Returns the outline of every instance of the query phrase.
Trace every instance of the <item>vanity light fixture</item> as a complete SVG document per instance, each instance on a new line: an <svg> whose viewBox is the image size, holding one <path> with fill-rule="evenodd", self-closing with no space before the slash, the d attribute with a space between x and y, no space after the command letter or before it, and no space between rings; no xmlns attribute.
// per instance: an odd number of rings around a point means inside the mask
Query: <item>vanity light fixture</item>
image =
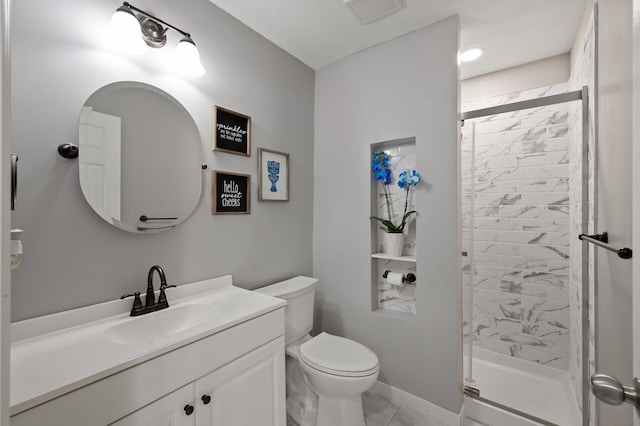
<svg viewBox="0 0 640 426"><path fill-rule="evenodd" d="M190 76L201 76L205 74L205 70L200 60L200 55L190 34L124 1L122 6L118 7L111 20L111 32L114 40L122 50L132 53L145 53L150 48L161 48L165 46L167 40L166 33L170 28L181 34L183 38L179 41L176 51L176 66L183 73Z"/></svg>
<svg viewBox="0 0 640 426"><path fill-rule="evenodd" d="M466 50L460 54L460 60L463 62L469 62L474 61L478 59L483 55L484 51L484 49L480 48L473 48Z"/></svg>

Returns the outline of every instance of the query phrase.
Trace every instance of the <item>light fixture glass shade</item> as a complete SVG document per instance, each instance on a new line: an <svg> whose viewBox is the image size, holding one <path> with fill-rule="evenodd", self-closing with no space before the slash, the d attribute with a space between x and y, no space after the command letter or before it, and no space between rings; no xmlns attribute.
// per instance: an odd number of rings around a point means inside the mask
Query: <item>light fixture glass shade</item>
<svg viewBox="0 0 640 426"><path fill-rule="evenodd" d="M149 49L142 38L140 24L132 11L125 6L121 6L116 11L112 17L111 21L110 30L113 43L120 50L128 53L143 54Z"/></svg>
<svg viewBox="0 0 640 426"><path fill-rule="evenodd" d="M189 76L201 76L205 74L205 70L200 60L200 56L193 40L189 37L184 37L179 43L176 49L176 58L178 70L182 73Z"/></svg>

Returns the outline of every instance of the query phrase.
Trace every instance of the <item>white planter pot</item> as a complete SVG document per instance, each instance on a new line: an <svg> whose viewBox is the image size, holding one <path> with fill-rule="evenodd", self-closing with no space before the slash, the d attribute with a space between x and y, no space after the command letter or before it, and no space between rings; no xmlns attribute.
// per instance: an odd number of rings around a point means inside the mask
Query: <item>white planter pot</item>
<svg viewBox="0 0 640 426"><path fill-rule="evenodd" d="M383 247L384 253L389 254L387 255L398 257L402 256L404 241L404 233L393 233L383 232Z"/></svg>

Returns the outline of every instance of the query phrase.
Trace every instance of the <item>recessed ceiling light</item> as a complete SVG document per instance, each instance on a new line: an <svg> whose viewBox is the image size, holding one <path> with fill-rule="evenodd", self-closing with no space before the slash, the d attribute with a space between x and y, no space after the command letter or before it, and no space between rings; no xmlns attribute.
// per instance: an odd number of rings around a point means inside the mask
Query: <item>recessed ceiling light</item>
<svg viewBox="0 0 640 426"><path fill-rule="evenodd" d="M461 62L468 62L476 60L482 56L484 52L484 49L480 48L471 48L461 53L460 58Z"/></svg>

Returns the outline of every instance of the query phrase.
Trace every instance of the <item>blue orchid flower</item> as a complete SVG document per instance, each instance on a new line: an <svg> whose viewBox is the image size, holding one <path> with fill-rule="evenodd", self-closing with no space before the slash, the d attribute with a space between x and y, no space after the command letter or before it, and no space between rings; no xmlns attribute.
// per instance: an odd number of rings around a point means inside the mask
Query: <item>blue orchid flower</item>
<svg viewBox="0 0 640 426"><path fill-rule="evenodd" d="M391 182L391 170L389 169L387 169L385 170L386 174L384 182L385 185L389 185Z"/></svg>
<svg viewBox="0 0 640 426"><path fill-rule="evenodd" d="M420 182L421 178L421 176L416 170L413 170L412 169L411 174L408 179L408 183L415 186L416 185Z"/></svg>
<svg viewBox="0 0 640 426"><path fill-rule="evenodd" d="M381 181L385 185L389 185L391 182L391 171L388 167L389 161L389 155L381 151L373 152L372 171L376 180Z"/></svg>
<svg viewBox="0 0 640 426"><path fill-rule="evenodd" d="M385 181L387 177L387 174L385 170L380 170L374 173L374 175L375 179L379 181Z"/></svg>
<svg viewBox="0 0 640 426"><path fill-rule="evenodd" d="M404 212L400 224L396 224L391 221L392 214L391 207L391 195L388 186L391 182L391 170L389 167L390 155L382 151L376 151L372 153L372 164L371 168L375 179L381 182L384 195L386 200L386 204L388 219L372 216L369 218L377 220L385 226L388 232L395 233L402 233L409 219L412 215L417 214L415 210L408 211L409 203L409 193L411 186L415 186L420 182L421 178L420 174L415 170L400 172L398 180L398 186L406 191L405 199Z"/></svg>
<svg viewBox="0 0 640 426"><path fill-rule="evenodd" d="M404 171L400 173L399 178L397 185L401 188L404 188L407 184L407 173L408 172Z"/></svg>

